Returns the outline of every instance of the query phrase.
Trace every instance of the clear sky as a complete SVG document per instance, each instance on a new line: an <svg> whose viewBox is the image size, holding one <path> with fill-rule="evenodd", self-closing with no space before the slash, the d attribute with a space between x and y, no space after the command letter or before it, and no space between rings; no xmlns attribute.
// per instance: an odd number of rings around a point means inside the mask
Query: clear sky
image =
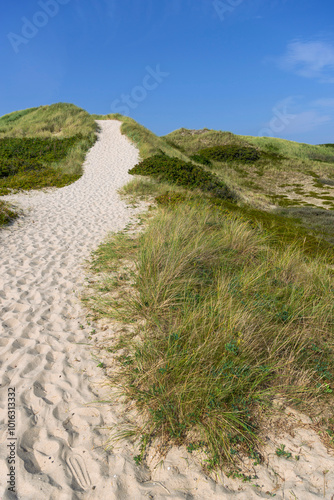
<svg viewBox="0 0 334 500"><path fill-rule="evenodd" d="M20 109L58 102L71 102L93 113L104 114L115 112L129 115L160 136L182 127L197 129L204 127L247 135L266 135L315 144L334 141L334 0L47 0L16 0L2 3L0 21L1 50L0 115Z"/></svg>

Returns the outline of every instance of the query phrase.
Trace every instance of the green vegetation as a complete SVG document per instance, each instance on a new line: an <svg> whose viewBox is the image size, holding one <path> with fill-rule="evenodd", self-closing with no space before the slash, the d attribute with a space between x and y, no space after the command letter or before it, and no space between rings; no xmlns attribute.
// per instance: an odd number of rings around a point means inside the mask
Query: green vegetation
<svg viewBox="0 0 334 500"><path fill-rule="evenodd" d="M58 103L48 106L42 106L12 113L0 117L0 137L55 137L71 137L80 134L83 136L89 136L97 130L94 118L84 110L72 104L62 103Z"/></svg>
<svg viewBox="0 0 334 500"><path fill-rule="evenodd" d="M9 114L0 118L0 195L11 193L21 189L28 190L54 186L61 187L72 183L82 175L82 165L87 151L95 143L97 126L93 118L85 111L70 104L59 103L54 105L20 111Z"/></svg>
<svg viewBox="0 0 334 500"><path fill-rule="evenodd" d="M193 161L207 166L211 166L212 164L211 160L204 156L200 154L194 154L196 155L191 155L190 158Z"/></svg>
<svg viewBox="0 0 334 500"><path fill-rule="evenodd" d="M197 188L209 192L218 197L233 200L237 198L226 185L213 175L200 167L196 166L190 162L185 162L177 158L172 158L164 154L152 156L142 161L129 171L130 174L147 175L182 186L188 187L191 189Z"/></svg>
<svg viewBox="0 0 334 500"><path fill-rule="evenodd" d="M241 136L242 139L264 151L277 153L285 157L316 160L317 158L326 157L328 162L334 162L334 151L330 151L330 149L324 145L312 145L294 142L282 139L274 138L261 137Z"/></svg>
<svg viewBox="0 0 334 500"><path fill-rule="evenodd" d="M188 155L196 154L200 150L216 146L222 146L231 144L241 146L249 146L249 143L244 139L229 132L216 131L207 129L197 130L190 130L182 128L163 137L164 140L175 147L181 148Z"/></svg>
<svg viewBox="0 0 334 500"><path fill-rule="evenodd" d="M285 450L285 445L283 444L278 448L277 448L275 453L276 453L277 456L286 458L287 459L291 458L292 457L292 453Z"/></svg>
<svg viewBox="0 0 334 500"><path fill-rule="evenodd" d="M199 150L197 154L201 157L208 158L206 159L221 162L227 161L228 162L253 163L260 158L260 154L255 148L235 145L226 145L224 146L215 146Z"/></svg>
<svg viewBox="0 0 334 500"><path fill-rule="evenodd" d="M16 218L18 217L18 213L12 208L11 209L10 205L0 200L0 227L10 223L11 222Z"/></svg>
<svg viewBox="0 0 334 500"><path fill-rule="evenodd" d="M230 133L205 129L196 131L194 130L180 129L164 137L164 139L180 149L198 163L203 156L203 151L215 148L219 151L230 150L236 154L244 149L253 148L259 156L257 160L249 162L238 161L227 155L224 161L210 160L211 165L207 165L213 173L236 193L244 206L256 208L269 213L273 211L274 204L276 213L282 213L285 219L294 218L297 210L299 222L310 232L320 238L325 239L330 243L334 243L334 223L333 214L334 204L330 197L334 195L334 191L328 192L332 187L334 180L334 149L326 146L315 146L272 138L247 137L239 136ZM297 207L304 207L300 211Z"/></svg>
<svg viewBox="0 0 334 500"><path fill-rule="evenodd" d="M0 139L0 177L7 177L15 174L21 171L39 170L45 165L61 160L68 154L69 149L83 137L79 136L75 136L70 138L62 139L23 138L18 138Z"/></svg>
<svg viewBox="0 0 334 500"><path fill-rule="evenodd" d="M121 190L124 195L155 197L156 208L142 218L143 231L116 234L94 254L92 269L98 276L92 296L86 298L96 317L106 316L120 321L125 327L108 350L116 355L120 368L111 376L110 383L117 386L126 400L134 404L141 417L118 431L115 437L135 435L140 441L139 454L134 458L137 463L143 462L152 442L157 438L168 447L170 443L185 444L189 452L198 453L204 468L209 471L228 463L236 465L245 455L260 463L262 458L258 450L264 417L276 411L272 401L277 397L312 416L332 407L334 390L333 295L334 234L332 212L323 208L302 205L319 197L323 202L331 186L334 165L310 158L314 154L324 154L324 147L291 144L286 141L239 137L226 132L180 130L160 139L134 123L128 128L122 124L122 132L128 134L141 149L144 160L129 172L138 176ZM208 174L238 196L227 199L205 189L200 185ZM279 455L289 458L289 453L282 447L277 450ZM324 428L329 429L329 420L324 417Z"/></svg>
<svg viewBox="0 0 334 500"><path fill-rule="evenodd" d="M269 232L221 205L212 204L212 199L181 195L160 197L158 210L146 222L144 232L137 236L117 235L95 253L93 268L102 275L90 304L96 314L109 316L131 325L137 320L136 332L122 334L111 349L117 354L120 368L111 379L111 383L121 387L123 396L135 403L143 418L143 424L127 431L144 437L147 445L155 438L163 438L165 442L184 443L192 448L207 451L210 467L220 466L228 460L235 461L257 444L257 437L261 429L257 415L272 409L272 400L279 395L290 404L306 409L316 401L325 405L334 390L333 335L333 274L321 256L308 257L297 242L279 245ZM145 450L141 449L141 457L145 457Z"/></svg>

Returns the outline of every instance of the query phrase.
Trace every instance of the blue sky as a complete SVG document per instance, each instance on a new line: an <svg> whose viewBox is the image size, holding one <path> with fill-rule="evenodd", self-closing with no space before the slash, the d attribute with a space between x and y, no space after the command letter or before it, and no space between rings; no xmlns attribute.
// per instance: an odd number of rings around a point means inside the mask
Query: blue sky
<svg viewBox="0 0 334 500"><path fill-rule="evenodd" d="M204 127L247 135L266 135L315 144L334 141L334 7L333 0L187 0L18 0L2 3L0 22L2 77L0 81L0 115L20 109L58 102L71 102L93 113L106 114L112 112L128 114L160 136L182 127L197 129Z"/></svg>

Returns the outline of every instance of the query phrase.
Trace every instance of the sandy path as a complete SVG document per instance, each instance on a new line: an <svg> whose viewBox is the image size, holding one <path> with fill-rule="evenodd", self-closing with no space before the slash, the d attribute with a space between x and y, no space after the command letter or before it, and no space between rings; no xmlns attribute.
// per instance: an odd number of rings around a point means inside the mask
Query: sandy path
<svg viewBox="0 0 334 500"><path fill-rule="evenodd" d="M79 329L85 318L76 294L83 280L82 262L110 230L122 230L135 210L128 208L116 193L116 189L123 185L131 178L126 172L138 161L138 152L120 132L120 121L102 122L102 135L87 156L84 175L76 183L51 193L37 193L5 197L31 209L25 219L0 232L0 293L1 309L0 332L0 416L2 424L0 438L0 498L4 493L7 470L5 462L7 455L7 387L16 387L17 454L16 473L18 499L77 498L106 498L105 490L111 483L109 473L124 468L124 459L110 464L102 449L91 450L102 442L100 434L94 427L103 424L104 419L98 409L82 407L84 403L94 400L96 396L90 386L91 375L102 370L97 369L88 349L75 343L87 341L87 330Z"/></svg>
<svg viewBox="0 0 334 500"><path fill-rule="evenodd" d="M103 372L92 358L90 348L79 343L87 341L89 330L78 296L84 281L82 263L108 232L121 230L143 207L129 208L115 192L131 178L126 172L138 161L138 152L120 132L120 123L116 121L101 121L102 134L87 156L84 176L74 184L48 193L37 193L5 197L30 210L24 218L0 232L0 301L1 307L0 332L0 498L17 498L21 500L84 500L194 499L199 500L232 498L245 499L269 497L249 484L244 491L237 491L242 483L226 484L226 488L218 485L204 475L183 450L172 450L164 464L152 474L135 465L131 446L127 445L107 454L102 446L109 432L102 427L119 421L119 414L107 405L85 405L103 394L95 384L103 377ZM301 469L288 471L288 465L276 466L281 473L287 472L286 493L291 486L299 499L322 498L322 468L334 469L334 461L317 442L318 448L309 454ZM8 436L7 401L9 388L15 388L16 400L15 440ZM8 492L7 459L12 441L16 452L16 494ZM310 463L317 465L319 456L323 461L315 476L320 482L313 491L308 476ZM271 490L275 485L275 476L264 469L260 482ZM276 490L276 498L289 498L282 489L283 494Z"/></svg>

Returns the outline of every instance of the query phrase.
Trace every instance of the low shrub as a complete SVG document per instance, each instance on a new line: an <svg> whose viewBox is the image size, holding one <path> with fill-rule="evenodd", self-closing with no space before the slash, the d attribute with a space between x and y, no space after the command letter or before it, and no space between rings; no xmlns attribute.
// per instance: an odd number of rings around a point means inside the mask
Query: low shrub
<svg viewBox="0 0 334 500"><path fill-rule="evenodd" d="M67 156L69 151L78 141L82 140L82 135L77 135L72 137L60 139L52 138L6 138L0 139L0 178L10 176L23 171L40 170L45 166L60 160Z"/></svg>
<svg viewBox="0 0 334 500"><path fill-rule="evenodd" d="M62 187L76 181L82 174L82 166L86 153L96 140L95 133L88 136L78 134L72 137L62 138L0 138L0 195L6 195L21 189L26 190L50 187Z"/></svg>
<svg viewBox="0 0 334 500"><path fill-rule="evenodd" d="M190 159L196 162L207 166L211 166L212 164L212 163L208 158L204 156L199 154L195 154L195 155L190 156Z"/></svg>
<svg viewBox="0 0 334 500"><path fill-rule="evenodd" d="M215 161L228 162L234 162L251 163L256 161L260 158L260 154L255 148L251 147L235 145L225 145L223 146L215 146L207 148L201 149L196 154L207 159Z"/></svg>
<svg viewBox="0 0 334 500"><path fill-rule="evenodd" d="M190 162L186 162L177 158L172 158L164 154L160 154L147 158L128 171L133 175L139 175L150 176L182 186L192 189L198 188L202 190L210 193L219 198L228 199L235 202L236 197L232 191L221 181L214 175L197 166Z"/></svg>
<svg viewBox="0 0 334 500"><path fill-rule="evenodd" d="M27 191L33 189L39 189L51 187L56 187L60 188L72 183L80 178L80 174L68 174L50 167L43 167L42 169L38 169L27 171L20 171L14 175L9 176L5 178L0 178L0 196L11 194L20 190L24 190Z"/></svg>

